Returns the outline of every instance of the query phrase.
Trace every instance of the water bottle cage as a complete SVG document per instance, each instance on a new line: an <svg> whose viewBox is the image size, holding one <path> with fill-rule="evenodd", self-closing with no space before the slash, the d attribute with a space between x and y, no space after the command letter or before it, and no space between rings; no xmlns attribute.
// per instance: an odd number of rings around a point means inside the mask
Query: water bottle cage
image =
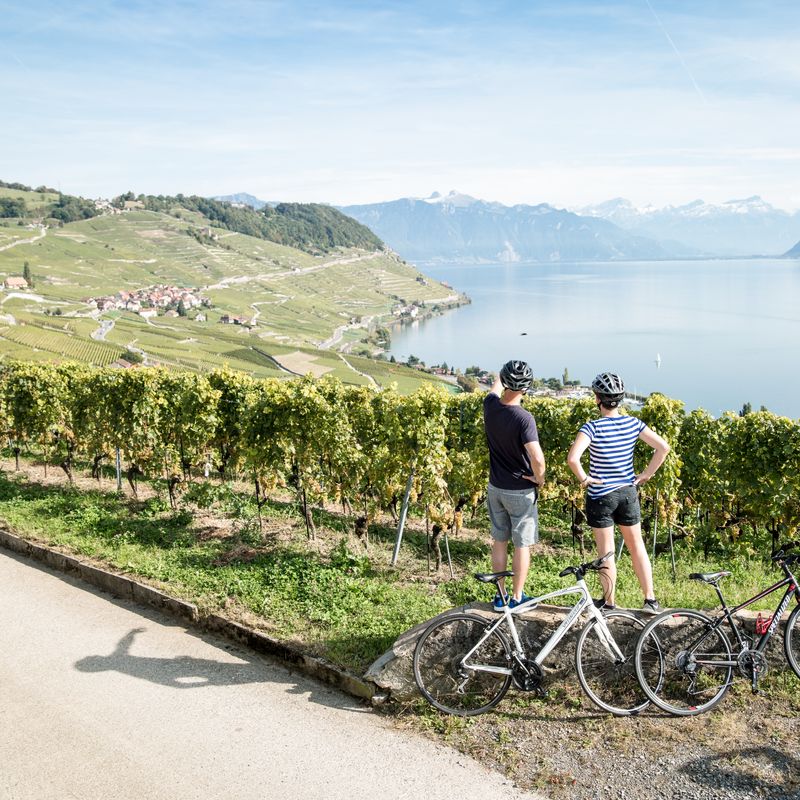
<svg viewBox="0 0 800 800"><path fill-rule="evenodd" d="M764 635L768 630L772 622L773 616L763 617L760 613L756 619L755 626L755 631L756 635Z"/></svg>

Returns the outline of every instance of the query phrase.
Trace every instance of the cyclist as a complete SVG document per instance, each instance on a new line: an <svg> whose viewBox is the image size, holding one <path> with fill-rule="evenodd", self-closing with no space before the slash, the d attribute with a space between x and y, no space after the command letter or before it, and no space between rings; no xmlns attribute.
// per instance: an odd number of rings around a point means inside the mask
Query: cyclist
<svg viewBox="0 0 800 800"><path fill-rule="evenodd" d="M625 543L631 555L633 567L644 596L643 611L655 614L661 610L654 594L651 565L641 533L641 513L637 488L652 478L671 450L666 441L637 418L620 414L619 406L624 396L624 383L616 373L604 372L596 376L592 384L600 417L587 423L581 427L570 449L567 460L571 471L586 489L586 517L594 533L599 555L614 550L614 524L618 525ZM598 608L612 609L615 605L616 564L612 557L600 575L604 596L594 601ZM635 475L633 467L633 454L635 445L639 438L655 450L643 473ZM588 447L590 454L590 471L585 473L580 459Z"/></svg>
<svg viewBox="0 0 800 800"><path fill-rule="evenodd" d="M507 570L509 539L514 543L512 597L508 597L503 580L499 584L499 593L494 597L493 608L500 612L506 604L514 606L528 599L523 590L530 564L530 547L538 541L538 487L544 482L545 462L534 417L521 406L522 398L531 386L533 378L530 366L524 361L512 360L505 363L483 403L484 422L490 461L490 477L487 492L487 506L491 524L492 544L492 568L495 573Z"/></svg>

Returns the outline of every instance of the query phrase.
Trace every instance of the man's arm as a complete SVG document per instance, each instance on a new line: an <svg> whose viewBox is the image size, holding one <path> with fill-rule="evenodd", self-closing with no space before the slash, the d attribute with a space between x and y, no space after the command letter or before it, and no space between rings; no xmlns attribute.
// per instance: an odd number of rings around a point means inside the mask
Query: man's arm
<svg viewBox="0 0 800 800"><path fill-rule="evenodd" d="M503 388L502 384L499 377L500 376L496 377L492 386L489 392L494 394L500 397L502 396Z"/></svg>
<svg viewBox="0 0 800 800"><path fill-rule="evenodd" d="M541 447L538 441L533 441L525 444L524 446L531 464L534 475L533 478L528 478L530 481L535 479L535 483L542 487L545 479L545 458Z"/></svg>

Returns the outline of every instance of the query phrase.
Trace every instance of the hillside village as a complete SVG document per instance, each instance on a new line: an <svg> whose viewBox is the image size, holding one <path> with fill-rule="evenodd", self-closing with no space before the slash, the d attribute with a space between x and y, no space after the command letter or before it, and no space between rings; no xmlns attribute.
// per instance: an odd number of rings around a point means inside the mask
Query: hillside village
<svg viewBox="0 0 800 800"><path fill-rule="evenodd" d="M85 301L89 307L101 311L120 310L136 313L145 318L155 316L161 311L167 316L185 316L189 310L201 307L206 308L211 307L211 301L200 294L198 289L187 287L179 287L167 285L155 285L130 292L122 289L112 296L89 297ZM205 314L200 313L194 318L198 321L205 321Z"/></svg>

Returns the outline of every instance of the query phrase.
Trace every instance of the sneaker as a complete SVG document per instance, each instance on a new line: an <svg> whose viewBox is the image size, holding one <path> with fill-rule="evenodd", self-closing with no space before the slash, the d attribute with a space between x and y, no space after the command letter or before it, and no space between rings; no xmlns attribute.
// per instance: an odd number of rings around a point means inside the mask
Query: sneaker
<svg viewBox="0 0 800 800"><path fill-rule="evenodd" d="M509 601L509 608L513 609L531 600L532 598L523 592L519 601L511 597Z"/></svg>
<svg viewBox="0 0 800 800"><path fill-rule="evenodd" d="M660 613L662 609L660 605L656 599L645 599L644 603L641 610L645 613L654 615Z"/></svg>
<svg viewBox="0 0 800 800"><path fill-rule="evenodd" d="M603 610L610 611L616 609L616 605L608 603L604 597L601 597L593 600L594 606L599 610Z"/></svg>
<svg viewBox="0 0 800 800"><path fill-rule="evenodd" d="M506 594L502 596L498 593L496 593L493 600L492 604L494 612L502 612L503 608L509 603L509 596L510 595Z"/></svg>

